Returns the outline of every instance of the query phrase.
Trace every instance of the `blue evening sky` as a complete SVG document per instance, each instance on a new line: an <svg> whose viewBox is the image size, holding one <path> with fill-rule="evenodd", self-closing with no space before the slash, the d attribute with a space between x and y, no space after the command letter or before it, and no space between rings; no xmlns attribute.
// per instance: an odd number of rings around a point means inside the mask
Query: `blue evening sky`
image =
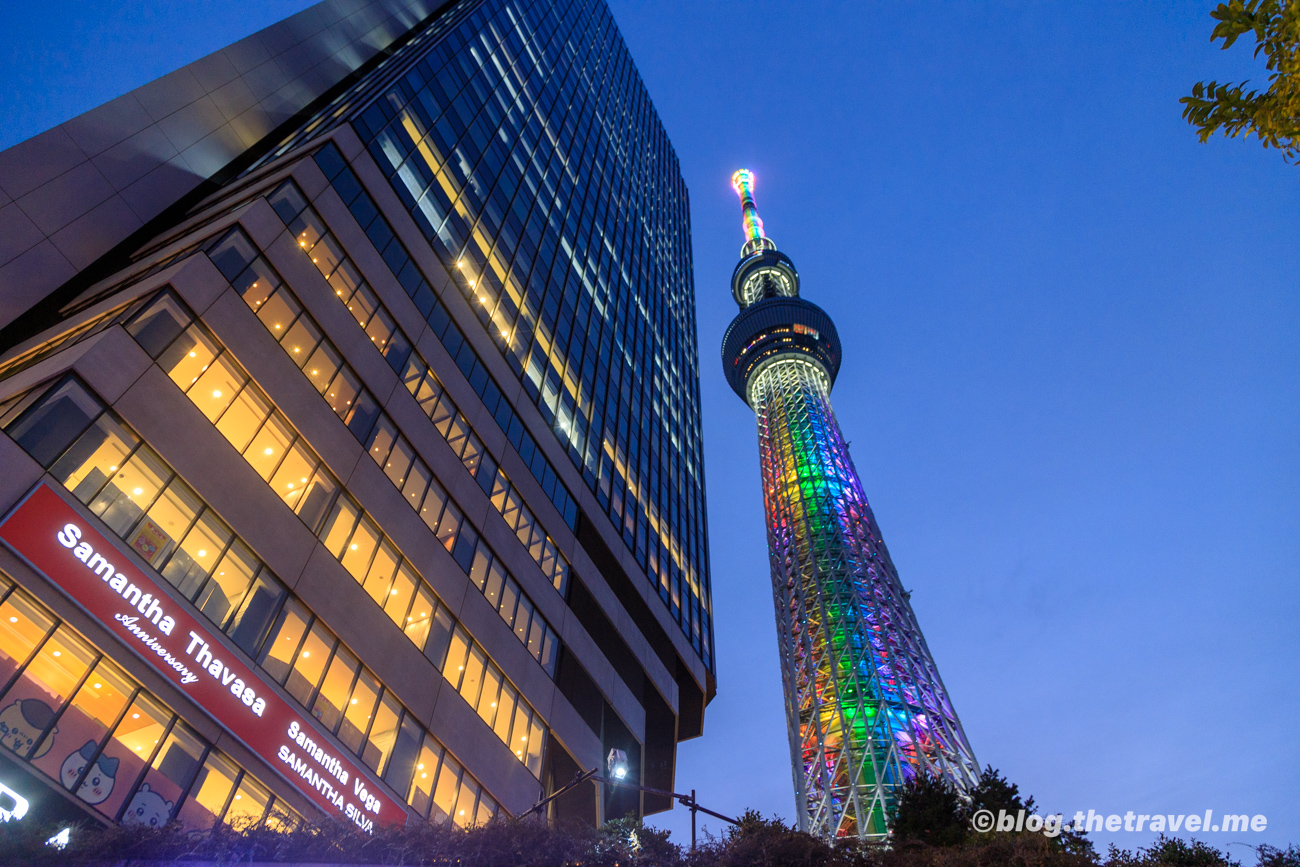
<svg viewBox="0 0 1300 867"><path fill-rule="evenodd" d="M757 172L757 200L770 234L799 266L805 295L835 317L846 349L833 400L880 525L975 752L1055 812L1267 814L1265 834L1198 834L1215 845L1300 842L1300 699L1300 246L1297 242L1300 172L1250 139L1198 144L1176 101L1199 79L1263 78L1246 42L1225 53L1209 43L1211 3L1083 4L799 4L612 1L615 13L676 148L691 190L719 683L702 738L680 745L677 784L717 811L794 815L752 414L723 382L717 348L735 309L727 285L743 236L729 174L743 164ZM10 8L0 43L0 148L11 145L308 5L293 1L101 4L52 0ZM680 809L651 819L685 841L689 817ZM1119 833L1093 837L1133 848L1151 835Z"/></svg>

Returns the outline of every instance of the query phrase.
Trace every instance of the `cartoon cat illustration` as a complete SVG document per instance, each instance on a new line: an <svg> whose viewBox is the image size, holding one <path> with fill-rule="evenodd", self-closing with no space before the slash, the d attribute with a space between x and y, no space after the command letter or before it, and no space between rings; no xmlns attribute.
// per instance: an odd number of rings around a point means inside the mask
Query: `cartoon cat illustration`
<svg viewBox="0 0 1300 867"><path fill-rule="evenodd" d="M137 824L153 827L161 827L169 820L174 803L163 799L161 795L151 790L149 784L144 784L132 799L122 818L122 824Z"/></svg>
<svg viewBox="0 0 1300 867"><path fill-rule="evenodd" d="M119 765L119 759L102 754L95 762L76 791L78 797L92 805L100 804L108 798L114 788L116 771ZM66 758L61 767L60 779L66 789L71 789L95 752L96 742L91 740Z"/></svg>
<svg viewBox="0 0 1300 867"><path fill-rule="evenodd" d="M31 759L41 758L52 746L57 727L53 728L34 755L25 756L35 741L53 720L54 712L45 702L34 698L29 698L15 701L0 712L0 746Z"/></svg>

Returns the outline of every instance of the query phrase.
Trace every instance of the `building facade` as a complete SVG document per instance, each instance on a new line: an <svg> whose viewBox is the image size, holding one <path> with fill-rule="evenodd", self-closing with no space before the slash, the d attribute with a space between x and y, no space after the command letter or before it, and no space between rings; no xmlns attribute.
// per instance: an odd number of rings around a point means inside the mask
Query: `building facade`
<svg viewBox="0 0 1300 867"><path fill-rule="evenodd" d="M741 169L732 179L741 200L746 240L732 278L732 294L741 310L724 337L722 356L727 381L757 414L771 571L799 828L825 837L850 836L884 839L899 787L922 773L945 778L964 791L976 781L979 769L883 541L828 398L840 366L841 346L834 323L824 311L799 296L799 277L792 260L767 238L753 198L753 174Z"/></svg>
<svg viewBox="0 0 1300 867"><path fill-rule="evenodd" d="M470 824L524 812L617 749L627 752L631 782L671 790L678 741L699 735L714 681L687 194L674 153L609 11L601 0L466 0L436 6L419 0L330 0L0 154L0 542L0 810L151 824L339 819L362 828L412 820ZM668 799L586 783L549 803L552 818L586 822L669 809Z"/></svg>

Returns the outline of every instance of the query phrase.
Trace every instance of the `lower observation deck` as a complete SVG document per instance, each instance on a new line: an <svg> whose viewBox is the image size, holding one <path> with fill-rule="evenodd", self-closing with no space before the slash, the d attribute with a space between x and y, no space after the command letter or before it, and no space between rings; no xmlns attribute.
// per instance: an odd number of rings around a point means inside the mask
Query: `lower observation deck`
<svg viewBox="0 0 1300 867"><path fill-rule="evenodd" d="M833 385L841 362L841 346L835 326L829 315L816 305L797 297L777 297L760 301L746 308L733 320L724 337L722 351L723 366L728 383L739 396L749 402L747 391L749 381L764 362L782 355L798 354L807 357L823 369L827 377L827 391Z"/></svg>

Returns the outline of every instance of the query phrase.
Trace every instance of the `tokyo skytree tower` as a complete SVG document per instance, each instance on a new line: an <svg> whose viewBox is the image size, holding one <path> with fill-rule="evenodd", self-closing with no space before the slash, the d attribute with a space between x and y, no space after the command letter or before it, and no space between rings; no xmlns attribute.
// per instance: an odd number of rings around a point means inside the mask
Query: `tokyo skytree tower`
<svg viewBox="0 0 1300 867"><path fill-rule="evenodd" d="M770 562L799 828L821 836L885 837L898 788L919 774L942 775L963 791L974 785L979 769L880 534L828 398L842 359L835 325L824 311L799 297L799 278L792 261L766 236L753 199L754 175L741 169L731 181L741 200L746 240L732 278L732 293L741 310L724 336L722 355L727 382L757 414Z"/></svg>

